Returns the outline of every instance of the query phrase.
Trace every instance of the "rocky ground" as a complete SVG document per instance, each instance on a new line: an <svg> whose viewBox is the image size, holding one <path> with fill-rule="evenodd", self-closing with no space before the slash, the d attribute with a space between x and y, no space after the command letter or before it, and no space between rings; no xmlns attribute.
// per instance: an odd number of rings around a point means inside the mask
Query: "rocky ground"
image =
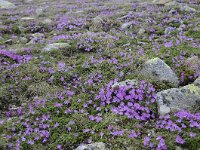
<svg viewBox="0 0 200 150"><path fill-rule="evenodd" d="M0 149L5 150L20 149L24 150L31 149L46 150L44 149L59 150L131 150L135 149L178 150L200 150L200 12L200 0L69 0L0 0L0 137Z"/></svg>

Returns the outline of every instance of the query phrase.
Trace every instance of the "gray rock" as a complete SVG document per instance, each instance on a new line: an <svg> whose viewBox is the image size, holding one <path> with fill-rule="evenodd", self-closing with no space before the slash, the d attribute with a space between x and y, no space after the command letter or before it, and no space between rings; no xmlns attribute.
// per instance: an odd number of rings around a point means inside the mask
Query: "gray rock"
<svg viewBox="0 0 200 150"><path fill-rule="evenodd" d="M33 2L33 0L23 0L23 3L29 3Z"/></svg>
<svg viewBox="0 0 200 150"><path fill-rule="evenodd" d="M59 50L68 48L70 45L67 43L52 43L54 44L49 44L42 50L48 52L48 51L57 50L55 49Z"/></svg>
<svg viewBox="0 0 200 150"><path fill-rule="evenodd" d="M28 41L28 39L24 37L20 37L19 40L21 43L26 44Z"/></svg>
<svg viewBox="0 0 200 150"><path fill-rule="evenodd" d="M47 18L48 19L44 19L42 22L42 24L47 25L52 25L53 23L53 21L51 19Z"/></svg>
<svg viewBox="0 0 200 150"><path fill-rule="evenodd" d="M45 11L44 12L44 8L40 7L38 8L37 8L35 12L37 17L43 16Z"/></svg>
<svg viewBox="0 0 200 150"><path fill-rule="evenodd" d="M166 114L170 113L170 107L169 107L165 105L161 105L158 110L159 114L162 116L166 115Z"/></svg>
<svg viewBox="0 0 200 150"><path fill-rule="evenodd" d="M42 33L35 33L31 35L31 37L36 38L44 38L46 36Z"/></svg>
<svg viewBox="0 0 200 150"><path fill-rule="evenodd" d="M24 17L20 19L23 21L32 21L36 19L32 17L31 17Z"/></svg>
<svg viewBox="0 0 200 150"><path fill-rule="evenodd" d="M97 17L93 18L92 22L95 24L98 24L104 22L102 18L99 16L95 16Z"/></svg>
<svg viewBox="0 0 200 150"><path fill-rule="evenodd" d="M169 11L169 14L173 14L177 13L177 11L173 9Z"/></svg>
<svg viewBox="0 0 200 150"><path fill-rule="evenodd" d="M159 5L166 5L168 3L174 1L172 0L153 0L153 3Z"/></svg>
<svg viewBox="0 0 200 150"><path fill-rule="evenodd" d="M9 39L5 41L5 44L12 45L13 42L12 39Z"/></svg>
<svg viewBox="0 0 200 150"><path fill-rule="evenodd" d="M194 82L193 84L196 86L200 87L200 77L198 77Z"/></svg>
<svg viewBox="0 0 200 150"><path fill-rule="evenodd" d="M176 87L179 85L179 81L177 76L176 75L168 65L163 61L159 58L153 58L155 59L148 60L143 66L142 70L140 72L141 75L147 78L151 78L162 82L164 81L164 82L172 84L175 88Z"/></svg>
<svg viewBox="0 0 200 150"><path fill-rule="evenodd" d="M112 88L117 88L123 86L121 87L125 86L129 86L136 87L138 84L139 83L138 80L134 79L130 80L129 79L121 82L118 82L112 85Z"/></svg>
<svg viewBox="0 0 200 150"><path fill-rule="evenodd" d="M90 27L89 26L89 30L93 31L97 31L98 29L102 29L104 22L104 21L100 16L96 16L96 17L92 19L92 23Z"/></svg>
<svg viewBox="0 0 200 150"><path fill-rule="evenodd" d="M4 0L0 0L0 9L5 9L16 8L16 6L12 3L8 1Z"/></svg>
<svg viewBox="0 0 200 150"><path fill-rule="evenodd" d="M30 38L32 39L28 42L30 43L27 43L27 45L32 44L38 43L42 41L44 41L45 35L41 33L34 33L36 34L32 34Z"/></svg>
<svg viewBox="0 0 200 150"><path fill-rule="evenodd" d="M125 22L127 23L123 23L121 26L121 29L128 29L132 24L132 22Z"/></svg>
<svg viewBox="0 0 200 150"><path fill-rule="evenodd" d="M76 148L75 150L109 150L106 146L106 144L101 142L97 143L95 143L84 145L82 145Z"/></svg>
<svg viewBox="0 0 200 150"><path fill-rule="evenodd" d="M196 12L196 9L193 8L188 6L189 5L181 5L180 8L181 11L194 12Z"/></svg>
<svg viewBox="0 0 200 150"><path fill-rule="evenodd" d="M160 110L164 108L163 105L165 105L167 110L167 107L174 111L177 111L182 109L189 110L194 106L200 102L200 78L199 78L193 83L195 84L190 84L186 86L179 88L174 88L162 91L157 93L157 97L158 109ZM165 113L163 110L162 115L166 114Z"/></svg>
<svg viewBox="0 0 200 150"><path fill-rule="evenodd" d="M143 35L145 33L145 29L143 28L141 28L138 32L139 35Z"/></svg>
<svg viewBox="0 0 200 150"><path fill-rule="evenodd" d="M165 6L171 7L179 5L178 4L178 3L174 1L173 1L166 3Z"/></svg>

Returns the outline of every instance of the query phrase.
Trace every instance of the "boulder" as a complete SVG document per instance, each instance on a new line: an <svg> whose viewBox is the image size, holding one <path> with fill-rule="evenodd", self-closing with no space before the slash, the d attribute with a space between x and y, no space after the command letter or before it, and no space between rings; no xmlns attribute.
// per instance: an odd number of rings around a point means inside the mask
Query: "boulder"
<svg viewBox="0 0 200 150"><path fill-rule="evenodd" d="M4 0L0 0L0 9L5 9L16 8L16 6L12 3L8 1Z"/></svg>
<svg viewBox="0 0 200 150"><path fill-rule="evenodd" d="M101 142L97 143L98 142L90 144L85 145L81 145L74 150L109 150L106 146L106 144Z"/></svg>
<svg viewBox="0 0 200 150"><path fill-rule="evenodd" d="M48 51L57 50L65 49L69 47L70 45L67 43L55 43L51 44L45 45L47 46L43 48L43 51L48 52Z"/></svg>
<svg viewBox="0 0 200 150"><path fill-rule="evenodd" d="M140 72L141 75L146 78L151 78L161 82L165 82L170 84L174 86L175 87L177 87L179 85L179 81L177 76L176 75L168 65L163 61L159 58L153 58L155 59L148 60L143 66Z"/></svg>
<svg viewBox="0 0 200 150"><path fill-rule="evenodd" d="M195 105L200 103L200 77L197 79L196 79L194 83L180 88L174 88L162 91L157 93L157 97L158 109L161 110L165 109L166 110L178 111L183 109L185 110L189 110ZM164 111L160 112L159 110L160 115L163 115L170 112L166 111Z"/></svg>

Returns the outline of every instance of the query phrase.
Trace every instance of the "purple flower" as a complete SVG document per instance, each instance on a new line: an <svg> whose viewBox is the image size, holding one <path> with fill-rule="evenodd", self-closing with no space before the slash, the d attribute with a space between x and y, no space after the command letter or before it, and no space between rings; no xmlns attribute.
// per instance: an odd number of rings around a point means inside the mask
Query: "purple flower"
<svg viewBox="0 0 200 150"><path fill-rule="evenodd" d="M58 150L61 150L62 148L61 144L58 144L57 146Z"/></svg>
<svg viewBox="0 0 200 150"><path fill-rule="evenodd" d="M195 137L196 135L196 133L190 132L189 134L191 138Z"/></svg>
<svg viewBox="0 0 200 150"><path fill-rule="evenodd" d="M180 144L184 144L185 142L184 138L183 140L181 136L177 135L176 140L177 143Z"/></svg>
<svg viewBox="0 0 200 150"><path fill-rule="evenodd" d="M150 137L149 136L145 136L144 139L144 146L148 146L150 141Z"/></svg>
<svg viewBox="0 0 200 150"><path fill-rule="evenodd" d="M167 47L172 47L173 46L173 42L171 41L169 42L165 42L164 46Z"/></svg>
<svg viewBox="0 0 200 150"><path fill-rule="evenodd" d="M29 140L28 143L28 144L33 145L34 143L34 141L33 140Z"/></svg>
<svg viewBox="0 0 200 150"><path fill-rule="evenodd" d="M136 132L133 130L131 130L131 132L128 137L131 138L136 138L137 136Z"/></svg>

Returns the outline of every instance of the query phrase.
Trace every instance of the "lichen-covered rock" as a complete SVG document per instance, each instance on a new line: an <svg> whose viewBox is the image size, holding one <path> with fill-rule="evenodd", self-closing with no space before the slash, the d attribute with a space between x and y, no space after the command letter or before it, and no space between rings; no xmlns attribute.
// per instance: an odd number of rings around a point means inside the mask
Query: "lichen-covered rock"
<svg viewBox="0 0 200 150"><path fill-rule="evenodd" d="M54 43L52 44L48 44L44 49L43 47L43 51L45 51L48 52L46 51L59 50L64 49L69 47L70 45L67 43Z"/></svg>
<svg viewBox="0 0 200 150"><path fill-rule="evenodd" d="M200 78L199 78L193 83L195 84L190 84L186 86L179 88L174 88L162 91L157 93L157 97L158 109L160 110L163 105L170 108L171 110L176 111L183 109L188 110L192 107L196 105L196 104L200 102ZM163 116L163 113L162 114Z"/></svg>
<svg viewBox="0 0 200 150"><path fill-rule="evenodd" d="M193 84L196 86L200 87L200 77L198 77L194 82Z"/></svg>
<svg viewBox="0 0 200 150"><path fill-rule="evenodd" d="M3 9L16 8L16 6L12 3L8 1L2 0L0 0L0 10L2 8Z"/></svg>
<svg viewBox="0 0 200 150"><path fill-rule="evenodd" d="M106 146L106 144L101 142L97 143L95 143L84 145L82 145L76 148L75 150L109 150Z"/></svg>
<svg viewBox="0 0 200 150"><path fill-rule="evenodd" d="M177 87L179 83L178 77L176 75L168 65L163 61L159 58L153 58L155 59L148 60L144 65L141 71L140 72L141 75L147 78L152 78L159 81L163 82L164 80L164 82L172 84L175 87Z"/></svg>

